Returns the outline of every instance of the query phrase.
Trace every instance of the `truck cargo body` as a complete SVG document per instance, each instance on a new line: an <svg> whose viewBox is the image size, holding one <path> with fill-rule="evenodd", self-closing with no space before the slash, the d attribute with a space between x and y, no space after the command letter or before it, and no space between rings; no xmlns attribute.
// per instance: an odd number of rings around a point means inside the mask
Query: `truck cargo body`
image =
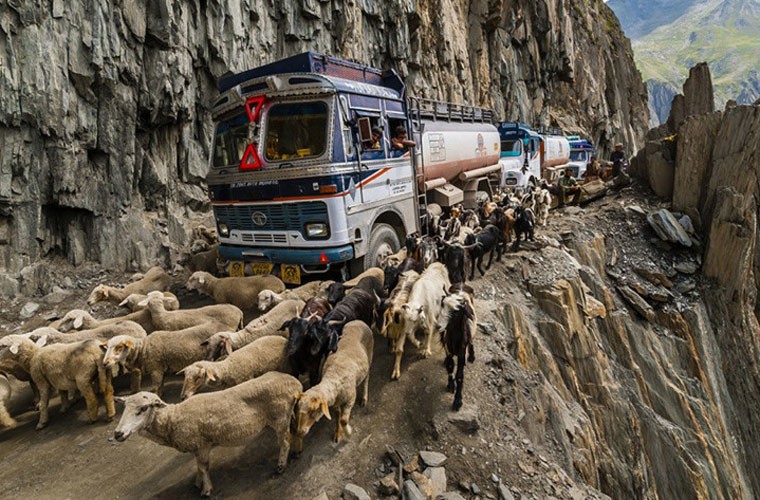
<svg viewBox="0 0 760 500"><path fill-rule="evenodd" d="M498 163L498 134L486 110L417 100L412 110L404 96L404 85L394 71L383 71L308 52L221 80L221 94L214 104L214 116L217 126L207 180L221 243L219 253L226 271L234 275L279 271L285 281L296 284L307 274L339 269L346 275L357 273L383 253L396 252L406 236L420 230L420 207L427 179L434 179L445 184L465 173ZM391 147L391 132L401 126L419 147L399 151ZM383 136L376 143L367 134L380 126Z"/></svg>

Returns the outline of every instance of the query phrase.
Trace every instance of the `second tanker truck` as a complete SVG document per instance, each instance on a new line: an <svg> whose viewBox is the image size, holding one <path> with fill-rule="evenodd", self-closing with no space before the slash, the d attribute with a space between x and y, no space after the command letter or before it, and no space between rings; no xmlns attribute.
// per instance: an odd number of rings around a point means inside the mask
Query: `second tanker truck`
<svg viewBox="0 0 760 500"><path fill-rule="evenodd" d="M305 53L221 79L213 111L216 126L207 181L220 241L219 258L225 272L231 275L277 273L286 283L299 284L307 275L339 270L346 278L376 264L381 257L397 251L407 236L424 228L428 204L434 202L446 207L457 203L474 204L477 190L487 186L489 175L500 176L500 140L491 112L480 108L406 97L404 83L394 70L385 71L314 53ZM396 140L404 133L417 144L413 147Z"/></svg>
<svg viewBox="0 0 760 500"><path fill-rule="evenodd" d="M558 131L536 132L526 124L514 122L500 122L498 126L501 144L502 185L515 188L523 188L531 184L538 185L541 178L545 178L550 182L555 182L559 176L560 171L567 165L570 158L570 145L568 139Z"/></svg>

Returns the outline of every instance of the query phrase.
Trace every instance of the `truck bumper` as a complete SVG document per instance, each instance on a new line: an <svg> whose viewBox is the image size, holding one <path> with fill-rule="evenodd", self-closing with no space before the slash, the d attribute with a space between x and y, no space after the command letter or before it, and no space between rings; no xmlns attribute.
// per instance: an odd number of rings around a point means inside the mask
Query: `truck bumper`
<svg viewBox="0 0 760 500"><path fill-rule="evenodd" d="M331 248L309 249L275 248L219 245L219 253L222 260L241 261L252 261L269 262L277 264L323 265L327 263L321 260L323 253L330 264L346 262L354 258L354 251L352 245L347 245Z"/></svg>

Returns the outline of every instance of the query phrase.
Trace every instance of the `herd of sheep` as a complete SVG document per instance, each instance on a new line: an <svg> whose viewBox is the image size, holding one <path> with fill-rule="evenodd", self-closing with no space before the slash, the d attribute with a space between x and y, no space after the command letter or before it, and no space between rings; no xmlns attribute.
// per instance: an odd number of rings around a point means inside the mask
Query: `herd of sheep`
<svg viewBox="0 0 760 500"><path fill-rule="evenodd" d="M125 405L113 437L120 442L136 432L160 444L194 454L198 467L197 483L203 496L210 495L209 452L215 446L239 446L268 427L275 431L280 447L278 471L285 468L291 451L301 452L303 439L322 418L335 422L335 442L351 435L350 414L358 399L360 406L368 402L369 375L374 351L374 333L385 337L395 360L390 379L399 379L406 340L418 348L421 357L430 357L434 341L443 343L449 390L454 393L453 410L461 409L465 361L474 362L473 336L478 329L472 288L465 284L466 262L471 261L471 279L485 256L505 251L512 233L532 235L532 210L508 204L515 201L506 197L504 202L482 204L477 214L453 208L445 220L436 219L432 237L409 237L398 253L382 257L381 268L371 268L349 282L315 281L290 290L275 275L220 278L202 270L192 273L185 287L213 298L215 305L183 310L177 297L168 291L172 279L157 266L123 288L97 285L86 303L108 302L129 309L129 314L98 320L85 310L72 310L53 323L30 332L0 337L0 426L16 425L5 406L11 395L7 375L30 384L39 405L38 430L48 425L50 397L57 391L64 412L78 393L85 399L89 421L96 422L101 398L109 421L116 415L115 401ZM173 374L184 375L180 403L170 404L161 399L164 377ZM114 397L113 379L124 375L131 378L130 396ZM243 312L256 310L261 314L244 326ZM149 392L142 391L144 376L150 377Z"/></svg>

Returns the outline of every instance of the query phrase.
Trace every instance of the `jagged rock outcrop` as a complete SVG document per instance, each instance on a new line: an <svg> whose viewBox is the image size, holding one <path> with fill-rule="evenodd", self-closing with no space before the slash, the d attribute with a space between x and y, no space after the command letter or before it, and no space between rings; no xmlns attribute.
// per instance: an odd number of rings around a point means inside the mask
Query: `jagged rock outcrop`
<svg viewBox="0 0 760 500"><path fill-rule="evenodd" d="M686 296L677 291L683 277L675 285L656 267L666 265L670 258L638 243L626 231L603 229L605 233L591 233L579 223L568 252L547 248L541 254L556 272L556 280L544 281L535 279L528 282L530 301L527 305L506 304L501 312L513 357L528 370L538 372L543 383L541 405L525 405L517 410L525 413L522 426L536 443L555 442L566 454L566 469L612 498L752 498L754 469L732 437L739 429L734 418L734 395L730 377L720 360L722 330L715 330L706 304L696 296ZM606 315L591 314L590 303L603 303ZM627 252L622 262L609 265L610 255ZM606 209L605 216L625 220L629 216ZM633 267L636 261L647 262L652 268Z"/></svg>
<svg viewBox="0 0 760 500"><path fill-rule="evenodd" d="M704 290L705 318L701 320L716 331L713 363L719 363L726 383L726 393L721 397L726 426L734 431L738 456L745 470L753 470L760 461L760 416L757 411L760 400L760 326L757 319L760 308L757 297L760 280L760 265L757 199L760 195L760 105L728 107L725 111L713 111L709 92L704 91L706 83L703 79L696 92L700 99L684 99L684 115L673 138L676 150L674 165L673 210L687 214L699 231L704 250L702 256L704 276L711 280L712 286ZM760 481L754 473L748 479L754 492L760 491ZM645 150L638 157L648 157Z"/></svg>
<svg viewBox="0 0 760 500"><path fill-rule="evenodd" d="M630 45L610 10L601 1L530 0L475 1L471 2L393 0L365 2L226 0L127 0L101 3L33 0L0 5L0 267L6 292L19 288L14 282L23 268L30 277L45 272L30 268L44 258L59 257L76 266L92 260L110 269L143 268L154 260L168 265L178 258L177 248L189 240L189 219L208 219L208 206L203 184L212 129L208 108L217 78L229 71L238 71L305 50L316 50L378 66L398 68L415 95L462 101L493 107L504 117L587 132L604 151L618 140L637 150L647 124L646 92L633 62ZM37 288L38 282L22 283L25 291Z"/></svg>
<svg viewBox="0 0 760 500"><path fill-rule="evenodd" d="M672 197L676 174L676 135L689 117L711 113L715 110L713 89L709 68L706 63L700 63L691 68L689 76L683 87L683 94L676 94L673 98L669 116L666 123L647 132L645 147L637 153L632 162L632 173L646 181L657 195L664 198ZM705 144L695 144L696 149L704 148ZM709 136L702 139L709 144L711 140Z"/></svg>

